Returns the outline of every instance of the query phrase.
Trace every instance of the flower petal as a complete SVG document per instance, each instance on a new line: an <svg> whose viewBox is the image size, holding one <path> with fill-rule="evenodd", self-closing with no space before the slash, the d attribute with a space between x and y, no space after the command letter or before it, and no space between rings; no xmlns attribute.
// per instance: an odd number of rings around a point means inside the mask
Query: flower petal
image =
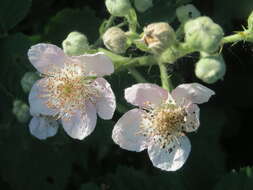
<svg viewBox="0 0 253 190"><path fill-rule="evenodd" d="M188 132L192 132L197 130L200 125L199 116L200 109L199 109L198 105L194 104L188 104L190 105L186 106L186 113L187 111L186 121L184 125L184 131Z"/></svg>
<svg viewBox="0 0 253 190"><path fill-rule="evenodd" d="M92 76L96 76L101 77L105 75L109 75L113 73L114 71L114 66L112 62L104 53L100 52L99 53L93 54L87 54L79 56L74 56L71 58L75 61L81 62L84 66L86 71L87 71L86 75Z"/></svg>
<svg viewBox="0 0 253 190"><path fill-rule="evenodd" d="M124 114L118 121L114 127L112 134L112 138L116 144L117 144L122 148L127 150L139 152L145 149L146 149L146 139L143 135L139 134L140 130L139 126L140 126L141 119L142 115L142 110L138 109L132 109Z"/></svg>
<svg viewBox="0 0 253 190"><path fill-rule="evenodd" d="M136 84L130 87L125 89L125 98L127 101L128 102L134 105L142 107L146 107L148 102L155 106L158 105L162 103L162 101L166 101L168 97L168 91L162 88L157 85L148 83L138 83L140 84Z"/></svg>
<svg viewBox="0 0 253 190"><path fill-rule="evenodd" d="M46 104L47 103L47 99L43 83L45 83L46 79L41 79L37 81L36 81L32 87L31 91L30 92L29 97L30 111L31 115L35 116L44 115L52 116L57 114L57 110L50 109Z"/></svg>
<svg viewBox="0 0 253 190"><path fill-rule="evenodd" d="M182 104L186 104L190 102L199 104L207 102L210 98L211 96L215 94L215 92L208 88L198 83L187 83L189 84L184 84L180 85L173 90L172 92L172 96L177 103Z"/></svg>
<svg viewBox="0 0 253 190"><path fill-rule="evenodd" d="M42 117L44 116L38 117L36 116L32 118L29 124L29 129L31 134L37 138L43 140L53 136L57 133L58 127L58 122L55 120L51 119L48 117Z"/></svg>
<svg viewBox="0 0 253 190"><path fill-rule="evenodd" d="M64 63L68 62L68 58L60 48L54 45L50 44L41 43L31 47L28 51L28 57L30 61L37 70L42 73L46 74L50 72L50 71L54 71L57 67L62 67Z"/></svg>
<svg viewBox="0 0 253 190"><path fill-rule="evenodd" d="M116 105L115 96L113 92L109 83L103 78L97 78L94 82L99 92L100 97L96 99L96 107L98 115L103 119L107 119L107 120L112 118L115 110L116 109Z"/></svg>
<svg viewBox="0 0 253 190"><path fill-rule="evenodd" d="M63 127L69 136L75 139L83 140L81 139L83 139L92 133L95 128L97 119L95 106L89 102L87 102L86 105L85 112L78 111L78 110L74 113L70 119L66 119L62 118L62 123Z"/></svg>
<svg viewBox="0 0 253 190"><path fill-rule="evenodd" d="M182 167L189 155L191 149L191 145L189 139L185 136L181 136L183 137L177 137L178 141L175 140L166 147L165 148L161 148L159 144L151 144L148 148L148 152L150 159L155 167L168 171L175 171Z"/></svg>

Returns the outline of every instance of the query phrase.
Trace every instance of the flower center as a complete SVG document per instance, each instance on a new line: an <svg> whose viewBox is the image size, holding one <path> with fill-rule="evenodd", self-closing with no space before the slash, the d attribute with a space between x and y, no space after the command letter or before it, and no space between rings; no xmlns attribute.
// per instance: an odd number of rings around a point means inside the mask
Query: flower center
<svg viewBox="0 0 253 190"><path fill-rule="evenodd" d="M149 136L153 140L157 142L163 147L170 143L170 142L175 140L180 136L184 135L183 130L184 125L186 120L186 116L187 114L184 108L173 104L162 104L162 105L156 108L150 110L144 113L143 118L141 123L142 133L145 136Z"/></svg>
<svg viewBox="0 0 253 190"><path fill-rule="evenodd" d="M84 72L84 68L80 65L73 63L64 65L64 68L55 71L50 73L44 80L42 85L45 90L45 96L49 99L46 103L49 108L59 110L58 117L64 119L68 119L72 116L75 111L85 111L87 100L94 102L95 98L99 96L99 93L93 82L95 80L90 77L83 76Z"/></svg>

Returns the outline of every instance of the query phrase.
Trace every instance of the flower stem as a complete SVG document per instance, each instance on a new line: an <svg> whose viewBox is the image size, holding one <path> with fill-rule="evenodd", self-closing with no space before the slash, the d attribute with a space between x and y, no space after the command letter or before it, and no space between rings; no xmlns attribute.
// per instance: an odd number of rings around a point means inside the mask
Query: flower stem
<svg viewBox="0 0 253 190"><path fill-rule="evenodd" d="M169 76L168 75L167 68L165 64L163 63L158 63L160 71L160 75L162 86L165 89L169 91L171 91L173 89L171 80Z"/></svg>
<svg viewBox="0 0 253 190"><path fill-rule="evenodd" d="M241 41L251 41L253 40L253 36L250 31L246 30L239 32L238 33L227 36L222 39L222 43L224 44L229 43L233 43Z"/></svg>
<svg viewBox="0 0 253 190"><path fill-rule="evenodd" d="M129 73L133 76L138 83L145 83L148 81L141 75L142 74L138 72L135 68L131 67L129 68L128 69Z"/></svg>

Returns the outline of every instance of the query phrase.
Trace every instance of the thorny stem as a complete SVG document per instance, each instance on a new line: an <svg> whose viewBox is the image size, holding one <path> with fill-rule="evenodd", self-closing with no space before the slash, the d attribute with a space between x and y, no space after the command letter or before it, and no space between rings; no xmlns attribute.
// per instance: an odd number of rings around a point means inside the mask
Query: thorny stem
<svg viewBox="0 0 253 190"><path fill-rule="evenodd" d="M223 44L229 43L233 43L241 41L253 41L253 34L252 34L253 32L252 32L248 30L243 30L245 31L238 32L235 34L230 35L223 38L222 41Z"/></svg>
<svg viewBox="0 0 253 190"><path fill-rule="evenodd" d="M172 83L169 76L168 75L167 68L165 64L163 63L158 63L160 71L160 75L162 86L163 88L169 91L173 90L172 89Z"/></svg>

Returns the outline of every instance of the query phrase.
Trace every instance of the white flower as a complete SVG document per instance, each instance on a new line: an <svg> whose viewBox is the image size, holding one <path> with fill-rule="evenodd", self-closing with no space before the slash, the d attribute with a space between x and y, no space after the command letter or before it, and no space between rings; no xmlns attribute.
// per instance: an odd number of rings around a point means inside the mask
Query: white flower
<svg viewBox="0 0 253 190"><path fill-rule="evenodd" d="M115 97L109 83L101 77L113 73L114 69L112 62L103 53L89 54L78 56L67 56L61 49L54 45L48 44L37 44L29 49L28 54L29 60L38 71L43 74L44 78L41 79L34 84L29 95L30 111L34 117L30 124L30 129L33 135L41 139L41 133L45 133L51 126L45 116L52 119L60 121L68 135L76 139L82 139L89 135L95 128L97 118L96 113L103 119L111 119L115 110L116 105L115 101ZM48 137L53 135L57 132L48 134Z"/></svg>
<svg viewBox="0 0 253 190"><path fill-rule="evenodd" d="M208 101L211 96L215 94L213 91L197 83L183 84L174 89L171 94L162 88L154 84L143 83L134 85L132 87L125 89L125 97L128 102L139 107L129 111L122 116L116 124L113 130L112 138L121 148L138 152L147 149L150 158L154 166L167 171L174 171L180 168L184 163L188 157L190 152L191 146L189 139L185 135L185 133L195 131L199 126L199 108L197 104L200 104Z"/></svg>

